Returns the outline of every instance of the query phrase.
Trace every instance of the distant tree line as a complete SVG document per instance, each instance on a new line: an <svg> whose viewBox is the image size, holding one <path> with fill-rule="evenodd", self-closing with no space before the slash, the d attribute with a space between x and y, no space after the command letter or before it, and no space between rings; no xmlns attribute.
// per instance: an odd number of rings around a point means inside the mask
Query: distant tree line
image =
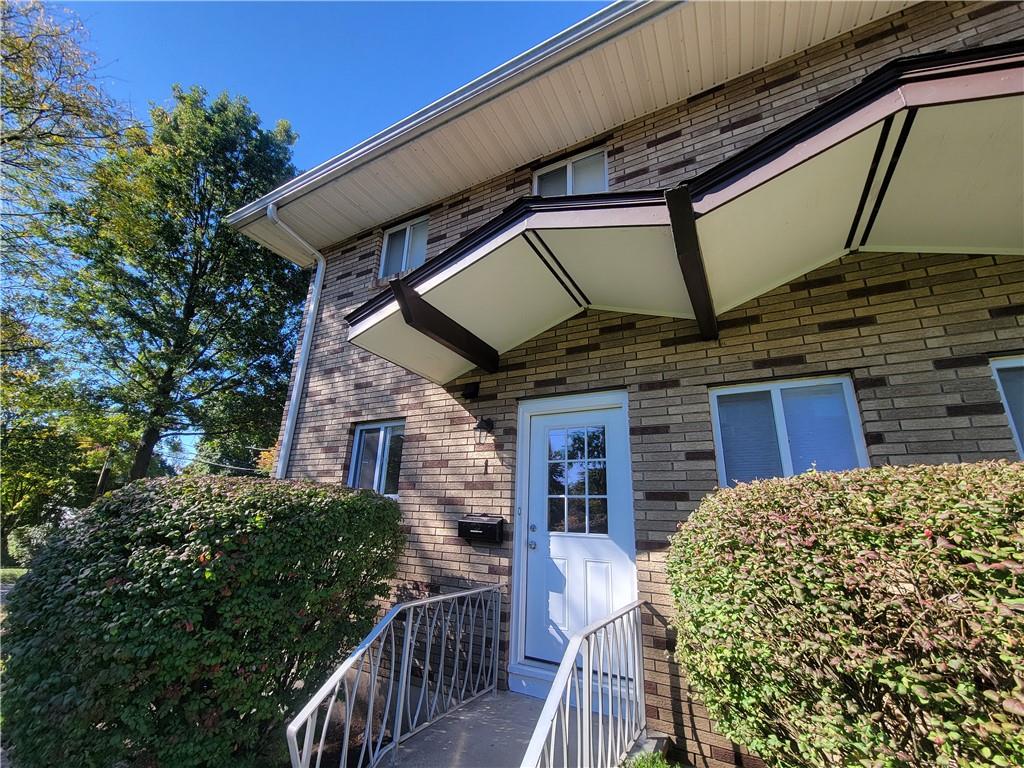
<svg viewBox="0 0 1024 768"><path fill-rule="evenodd" d="M55 13L41 3L0 1L3 28L0 160L3 164L0 337L0 505L3 560L11 558L11 531L21 548L98 495L133 479L177 472L261 472L260 454L275 444L306 280L298 269L223 225L223 216L295 174L290 151L297 137L285 120L267 130L242 96L210 95L200 86L172 86L170 107L152 106L146 121L135 119L103 90L82 22L68 12ZM196 454L183 466L172 466L167 457L185 443Z"/></svg>

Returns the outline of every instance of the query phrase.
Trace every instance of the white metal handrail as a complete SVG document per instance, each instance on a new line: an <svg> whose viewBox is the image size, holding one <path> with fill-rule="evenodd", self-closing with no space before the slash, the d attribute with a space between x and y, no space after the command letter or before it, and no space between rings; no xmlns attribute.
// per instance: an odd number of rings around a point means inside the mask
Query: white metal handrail
<svg viewBox="0 0 1024 768"><path fill-rule="evenodd" d="M567 647L522 762L520 768L556 768L572 766L579 768L611 768L620 764L646 728L641 629L642 601L635 601L605 618L588 626L572 637Z"/></svg>
<svg viewBox="0 0 1024 768"><path fill-rule="evenodd" d="M372 768L408 737L467 702L487 692L496 690L501 600L500 585L492 585L403 603L393 606L287 726L287 738L292 768L320 768L322 761L345 768Z"/></svg>

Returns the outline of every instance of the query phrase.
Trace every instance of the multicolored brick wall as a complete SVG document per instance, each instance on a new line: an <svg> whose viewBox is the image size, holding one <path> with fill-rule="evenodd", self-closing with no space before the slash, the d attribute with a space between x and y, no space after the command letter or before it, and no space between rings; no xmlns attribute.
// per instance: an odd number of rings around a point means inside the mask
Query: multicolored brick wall
<svg viewBox="0 0 1024 768"><path fill-rule="evenodd" d="M1024 259L989 255L851 254L723 315L720 340L701 342L694 321L586 311L502 356L501 371L492 375L475 372L440 388L347 343L344 316L384 286L377 280L383 226L329 250L324 292L288 474L330 482L346 480L355 424L402 417L407 425L399 494L409 536L397 590L406 595L511 579L511 536L501 547L470 546L456 536L456 519L467 513L501 514L512 527L517 404L521 398L618 387L628 390L640 594L653 608L645 633L648 714L653 728L672 734L682 753L695 765L717 768L755 761L718 734L671 661L670 600L664 577L664 551L668 537L717 483L708 388L748 381L843 373L853 379L871 463L941 462L1016 457L1009 427L988 363L991 357L1024 351ZM925 3L618 129L607 137L611 189L669 187L712 165L849 86L896 55L987 44L1024 36L1024 4ZM534 163L430 208L429 259L530 190L533 170L550 158ZM473 427L480 416L495 420L494 434L481 441ZM480 382L480 396L468 401L460 397L465 382Z"/></svg>

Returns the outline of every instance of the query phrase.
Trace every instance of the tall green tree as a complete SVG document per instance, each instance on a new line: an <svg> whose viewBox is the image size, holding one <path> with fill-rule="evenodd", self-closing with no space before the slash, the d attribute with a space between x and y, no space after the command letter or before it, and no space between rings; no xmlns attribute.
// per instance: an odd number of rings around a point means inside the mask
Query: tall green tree
<svg viewBox="0 0 1024 768"><path fill-rule="evenodd" d="M40 0L12 2L0 0L2 79L0 83L0 160L4 169L0 181L0 247L5 289L30 290L38 278L45 278L53 251L45 245L60 221L52 215L57 205L80 191L89 168L99 152L120 130L122 113L95 77L95 56L85 47L86 33L80 21L68 11L55 18Z"/></svg>
<svg viewBox="0 0 1024 768"><path fill-rule="evenodd" d="M8 541L12 530L23 527L53 529L67 510L83 506L93 499L102 468L107 467L108 488L120 483L127 475L124 457L133 432L131 423L122 415L107 411L102 400L79 378L74 377L46 339L31 333L26 322L6 307L0 310L0 454L3 460L0 475L0 558L6 561L9 555Z"/></svg>
<svg viewBox="0 0 1024 768"><path fill-rule="evenodd" d="M76 265L55 287L56 315L73 336L81 365L95 367L107 380L107 396L141 425L130 474L132 479L144 477L160 439L195 432L206 434L241 429L251 412L241 408L232 424L205 407L232 392L239 396L266 390L268 379L287 377L290 341L295 332L306 281L298 269L227 227L221 219L228 213L293 175L290 154L295 135L286 121L267 131L245 100L223 94L210 100L203 88L175 88L173 109L152 108L150 132L134 127L92 171L87 193L70 212L78 227L67 245Z"/></svg>

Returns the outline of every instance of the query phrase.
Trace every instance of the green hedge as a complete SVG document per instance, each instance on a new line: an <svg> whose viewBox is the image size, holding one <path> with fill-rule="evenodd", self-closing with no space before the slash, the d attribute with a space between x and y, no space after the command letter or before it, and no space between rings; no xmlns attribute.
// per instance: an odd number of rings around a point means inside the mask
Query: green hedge
<svg viewBox="0 0 1024 768"><path fill-rule="evenodd" d="M17 768L62 765L108 767L116 765L177 768L258 764L282 744L285 717L307 699L345 654L372 626L402 546L397 505L385 497L337 486L234 478L204 477L140 482L106 496L89 509L75 525L58 533L34 559L31 570L13 589L5 623L3 719L5 740Z"/></svg>
<svg viewBox="0 0 1024 768"><path fill-rule="evenodd" d="M677 609L677 657L693 691L700 696L722 733L777 766L1024 766L1024 463L989 462L980 464L878 468L756 482L717 492L707 498L673 538L667 571Z"/></svg>

